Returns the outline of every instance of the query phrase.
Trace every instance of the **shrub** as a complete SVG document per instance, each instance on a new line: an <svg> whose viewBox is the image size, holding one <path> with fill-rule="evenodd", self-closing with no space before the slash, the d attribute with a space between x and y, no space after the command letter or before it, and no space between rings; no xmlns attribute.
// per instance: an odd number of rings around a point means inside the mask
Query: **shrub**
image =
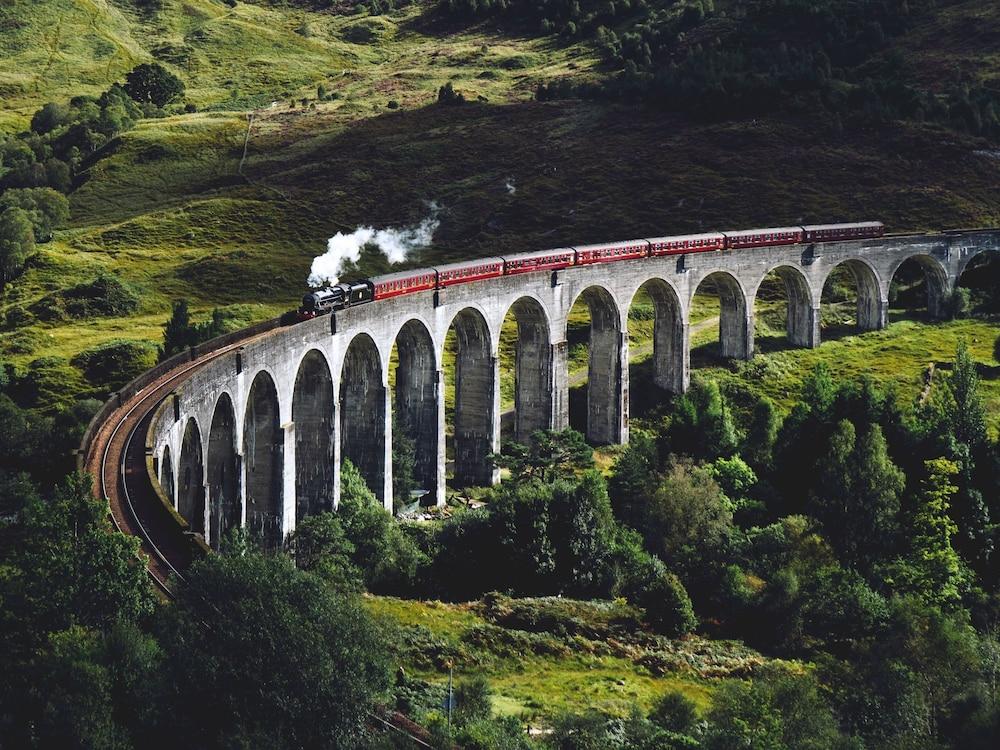
<svg viewBox="0 0 1000 750"><path fill-rule="evenodd" d="M52 293L32 305L29 310L41 320L79 319L99 316L106 317L126 316L138 311L140 298L133 288L116 277L102 272L94 280Z"/></svg>
<svg viewBox="0 0 1000 750"><path fill-rule="evenodd" d="M157 351L151 344L142 341L126 340L113 340L87 350L75 356L70 362L82 371L87 381L96 386L105 386L111 390L116 390L155 365Z"/></svg>
<svg viewBox="0 0 1000 750"><path fill-rule="evenodd" d="M439 88L437 100L439 104L448 106L453 105L460 105L465 103L465 98L463 94L455 91L450 81Z"/></svg>
<svg viewBox="0 0 1000 750"><path fill-rule="evenodd" d="M683 636L693 631L697 623L690 598L677 576L667 570L661 570L649 581L640 596L639 602L646 612L647 622L659 632L672 637Z"/></svg>

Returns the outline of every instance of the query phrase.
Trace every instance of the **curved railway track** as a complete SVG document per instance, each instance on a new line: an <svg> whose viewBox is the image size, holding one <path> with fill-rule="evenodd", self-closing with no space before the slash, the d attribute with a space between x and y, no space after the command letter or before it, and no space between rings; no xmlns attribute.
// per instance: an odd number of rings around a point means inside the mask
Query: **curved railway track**
<svg viewBox="0 0 1000 750"><path fill-rule="evenodd" d="M166 596L171 597L171 578L183 579L182 571L199 555L199 548L189 534L183 531L159 500L146 470L145 433L159 404L197 369L245 344L248 338L204 355L169 371L124 402L103 423L95 435L84 458L84 467L94 479L96 493L108 501L113 521L119 531L140 538L146 569L156 588Z"/></svg>

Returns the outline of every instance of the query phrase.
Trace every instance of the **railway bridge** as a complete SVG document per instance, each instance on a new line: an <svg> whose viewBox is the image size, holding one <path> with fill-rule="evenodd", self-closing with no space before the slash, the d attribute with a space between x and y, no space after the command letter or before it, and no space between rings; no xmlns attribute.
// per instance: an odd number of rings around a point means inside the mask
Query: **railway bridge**
<svg viewBox="0 0 1000 750"><path fill-rule="evenodd" d="M1000 248L1000 229L968 231L655 257L496 278L361 305L291 326L266 325L198 348L122 391L96 418L83 447L88 467L115 486L114 471L98 463L98 453L108 454L107 425L141 399L143 420L131 429L145 444L132 460L144 457L152 488L183 525L214 547L227 528L243 524L275 544L294 529L297 519L338 505L341 460L350 458L388 509L392 507L392 430L404 430L415 444L415 480L438 503L444 503L446 482L445 339L451 329L456 332L453 475L454 486L490 484L498 479L487 456L499 448L501 407L498 349L502 323L511 312L517 323L514 431L521 440L537 429L569 426L567 317L577 300L585 300L591 314L586 433L592 443L625 443L628 438L628 309L640 289L648 293L655 309L653 366L655 382L668 391L683 392L689 384L690 318L693 296L703 284L713 284L721 300L720 341L723 356L747 360L754 352L754 303L763 279L775 272L784 283L787 299L787 335L793 346L820 346L820 300L825 280L836 267L847 267L856 280L858 329L875 330L887 326L890 281L903 262L914 259L926 273L929 314L937 316L971 258ZM126 467L119 473L123 482L142 467ZM104 487L115 508L114 487Z"/></svg>

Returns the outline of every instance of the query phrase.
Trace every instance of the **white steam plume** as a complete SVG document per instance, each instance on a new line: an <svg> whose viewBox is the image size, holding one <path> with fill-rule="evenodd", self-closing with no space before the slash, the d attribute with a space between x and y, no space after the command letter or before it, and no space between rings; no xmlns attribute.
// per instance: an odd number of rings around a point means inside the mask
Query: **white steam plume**
<svg viewBox="0 0 1000 750"><path fill-rule="evenodd" d="M433 201L428 204L430 214L418 224L397 229L389 228L377 230L369 226L359 227L349 234L339 232L328 240L327 251L313 260L308 281L309 286L314 287L337 283L345 261L358 262L362 248L369 243L377 245L386 255L389 261L394 264L404 262L411 251L429 246L440 223L440 206Z"/></svg>
<svg viewBox="0 0 1000 750"><path fill-rule="evenodd" d="M505 188L508 194L512 195L516 193L516 188L513 177L508 177L505 183Z"/></svg>

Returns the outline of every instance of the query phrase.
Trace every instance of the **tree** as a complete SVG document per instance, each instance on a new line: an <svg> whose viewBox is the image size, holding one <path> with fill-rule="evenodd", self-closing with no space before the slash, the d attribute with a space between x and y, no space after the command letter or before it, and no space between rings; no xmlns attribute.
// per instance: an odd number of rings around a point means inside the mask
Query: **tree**
<svg viewBox="0 0 1000 750"><path fill-rule="evenodd" d="M264 555L248 549L240 555L212 555L190 567L178 589L176 605L165 611L159 629L171 691L166 703L170 718L166 745L212 748L249 747L291 748L312 747L350 747L356 745L374 703L389 685L388 647L379 628L357 598L338 594L313 575L296 569L285 555Z"/></svg>
<svg viewBox="0 0 1000 750"><path fill-rule="evenodd" d="M705 561L720 557L720 551L728 544L733 528L731 507L707 468L696 466L689 461L676 461L668 469L653 497L647 511L644 529L648 549L681 573L684 579L702 568Z"/></svg>
<svg viewBox="0 0 1000 750"><path fill-rule="evenodd" d="M158 63L145 63L138 66L127 74L124 88L131 98L139 102L151 103L159 107L165 106L183 95L185 87L182 81Z"/></svg>
<svg viewBox="0 0 1000 750"><path fill-rule="evenodd" d="M160 359L163 361L193 345L192 327L186 298L174 302L171 317L164 326L164 341L161 351Z"/></svg>
<svg viewBox="0 0 1000 750"><path fill-rule="evenodd" d="M561 431L539 430L533 433L528 445L512 442L507 443L500 454L491 454L491 459L498 468L510 470L512 482L517 483L534 479L547 482L593 466L593 452L582 434L571 429Z"/></svg>
<svg viewBox="0 0 1000 750"><path fill-rule="evenodd" d="M830 440L820 479L810 503L811 512L823 525L825 534L846 565L866 573L871 570L871 565L895 545L899 497L905 485L905 477L889 458L885 440L879 425L870 425L858 435L851 421L841 420Z"/></svg>
<svg viewBox="0 0 1000 750"><path fill-rule="evenodd" d="M35 239L30 214L21 208L12 207L2 211L0 215L0 289L19 275L23 270L27 258L35 251Z"/></svg>
<svg viewBox="0 0 1000 750"><path fill-rule="evenodd" d="M419 568L426 560L411 538L407 536L370 490L356 467L346 459L341 467L341 499L336 513L347 539L356 548L352 558L357 568L362 571L367 588L381 591L398 592L410 586L415 578Z"/></svg>
<svg viewBox="0 0 1000 750"><path fill-rule="evenodd" d="M106 628L118 621L136 621L152 613L154 599L139 554L139 544L137 538L116 533L111 525L107 503L96 500L92 495L89 475L74 474L63 483L48 502L34 501L25 508L22 519L23 539L14 555L19 573L12 583L16 596L7 598L8 605L17 606L32 640L77 624L89 627Z"/></svg>
<svg viewBox="0 0 1000 750"><path fill-rule="evenodd" d="M658 479L657 472L657 453L655 441L648 434L638 432L631 434L629 443L616 459L608 485L612 506L616 517L620 522L637 529L641 527L650 498L655 490Z"/></svg>
<svg viewBox="0 0 1000 750"><path fill-rule="evenodd" d="M615 526L605 482L598 472L589 470L575 486L560 483L554 489L549 507L548 535L555 556L555 575L563 592L583 595L598 595L607 593L609 568L608 561L614 548Z"/></svg>
<svg viewBox="0 0 1000 750"><path fill-rule="evenodd" d="M727 681L717 689L707 716L708 722L702 745L705 750L730 750L737 747L752 750L822 750L850 746L839 730L835 717L820 693L818 684L812 676L775 673L750 682Z"/></svg>
<svg viewBox="0 0 1000 750"><path fill-rule="evenodd" d="M896 579L899 589L916 594L932 605L947 608L955 606L960 600L964 576L962 563L951 542L958 528L949 515L949 500L959 490L950 480L959 473L959 466L943 458L925 461L927 476L923 481L919 505L912 521L909 537L910 553L900 566Z"/></svg>
<svg viewBox="0 0 1000 750"><path fill-rule="evenodd" d="M762 397L755 405L750 424L740 452L749 463L759 469L769 469L773 462L773 454L780 426L780 421L773 404L768 398Z"/></svg>
<svg viewBox="0 0 1000 750"><path fill-rule="evenodd" d="M287 548L299 568L317 575L338 589L355 590L363 588L363 575L354 563L356 548L347 537L336 513L324 512L301 520L297 524L295 530L287 542Z"/></svg>
<svg viewBox="0 0 1000 750"><path fill-rule="evenodd" d="M54 229L64 224L69 218L69 201L65 196L51 188L23 188L4 191L0 197L0 213L9 208L19 208L27 212L32 224L35 239L38 243L51 241Z"/></svg>
<svg viewBox="0 0 1000 750"><path fill-rule="evenodd" d="M670 443L676 453L699 458L713 458L733 455L738 444L731 413L716 381L710 380L695 383L689 392L680 399L670 430Z"/></svg>
<svg viewBox="0 0 1000 750"><path fill-rule="evenodd" d="M945 403L945 413L952 433L958 441L966 444L975 451L987 444L987 433L985 409L979 386L980 380L977 367L966 344L962 341L957 348L954 365L948 381L947 390L948 397Z"/></svg>

